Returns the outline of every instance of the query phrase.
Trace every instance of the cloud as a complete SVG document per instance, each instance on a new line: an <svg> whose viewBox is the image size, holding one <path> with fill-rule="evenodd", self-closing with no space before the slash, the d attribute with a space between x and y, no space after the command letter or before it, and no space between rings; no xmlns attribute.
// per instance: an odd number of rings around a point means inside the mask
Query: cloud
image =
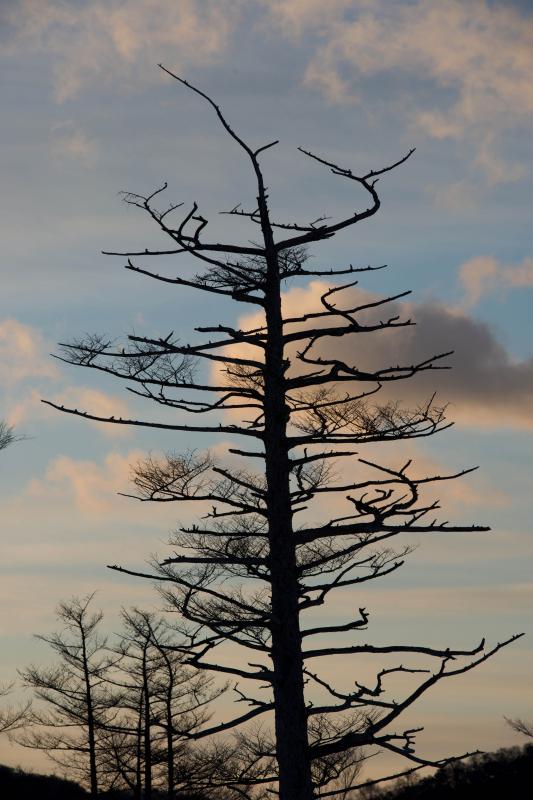
<svg viewBox="0 0 533 800"><path fill-rule="evenodd" d="M90 412L96 415L106 417L112 416L127 418L131 416L129 407L122 398L114 395L109 395L101 391L84 387L67 387L52 395L36 388L32 389L21 398L8 400L6 415L9 424L17 426L24 422L40 420L53 421L59 421L65 417L42 402L43 397L57 404ZM104 424L89 420L87 422L95 428L102 434L114 438L125 438L132 435L131 429L123 425Z"/></svg>
<svg viewBox="0 0 533 800"><path fill-rule="evenodd" d="M262 5L266 7L270 15L270 22L284 32L299 38L306 31L328 27L332 19L343 18L344 13L355 5L353 0L330 0L326 3L321 0L261 0ZM361 6L369 3L360 2Z"/></svg>
<svg viewBox="0 0 533 800"><path fill-rule="evenodd" d="M95 81L125 85L152 82L157 77L154 65L163 60L176 69L213 63L228 47L236 16L243 4L238 0L207 0L201 3L191 0L172 2L165 0L96 0L83 4L66 3L61 0L15 0L3 13L3 22L11 31L10 43L2 49L10 55L26 50L45 52L53 57L53 73L55 96L59 102L72 98L81 90Z"/></svg>
<svg viewBox="0 0 533 800"><path fill-rule="evenodd" d="M50 383L45 390L38 385L42 380L53 381L56 388L61 382L61 373L49 355L49 348L42 333L36 328L13 319L0 320L0 388L3 406L1 416L11 425L17 426L28 421L58 419L59 414L40 402L43 397L64 405L90 411L97 415L104 416L129 417L130 413L127 403L121 398L91 388L70 386L50 391ZM132 432L125 426L93 424L104 434L113 437L126 437Z"/></svg>
<svg viewBox="0 0 533 800"><path fill-rule="evenodd" d="M89 136L82 130L69 121L56 126L52 130L52 134L51 149L54 156L61 159L68 158L89 166L95 163L99 150L97 141Z"/></svg>
<svg viewBox="0 0 533 800"><path fill-rule="evenodd" d="M58 393L52 400L57 403L68 407L81 409L97 416L108 417L112 416L126 418L131 417L131 412L127 403L120 397L113 395L109 395L101 391L82 387L71 387ZM105 435L116 438L123 438L131 435L131 428L123 425L104 424L96 422L90 423Z"/></svg>
<svg viewBox="0 0 533 800"><path fill-rule="evenodd" d="M56 378L59 372L47 356L47 350L43 336L37 329L10 318L0 320L0 386L5 389L11 389L17 384L29 379L42 378Z"/></svg>
<svg viewBox="0 0 533 800"><path fill-rule="evenodd" d="M142 456L137 450L124 455L114 452L107 454L102 462L77 460L65 455L58 456L49 463L43 477L31 480L23 493L29 502L36 503L44 502L51 503L60 502L71 508L91 517L107 516L120 506L123 512L124 502L117 502L116 493L120 491L128 492L130 485L130 476L131 464Z"/></svg>
<svg viewBox="0 0 533 800"><path fill-rule="evenodd" d="M436 586L432 583L428 586L410 587L399 590L377 586L372 593L372 608L379 614L390 616L413 617L419 616L422 609L433 617L453 616L458 617L463 616L468 611L469 615L482 614L488 609L497 614L526 613L533 600L533 585L529 583L493 583L483 586L456 586L454 592L450 592L450 586Z"/></svg>
<svg viewBox="0 0 533 800"><path fill-rule="evenodd" d="M284 18L286 36L301 36L302 29L319 32L319 43L308 64L306 78L308 85L321 89L333 102L349 102L365 97L365 79L393 74L397 82L403 74L411 81L407 87L403 84L403 106L409 108L413 124L434 139L468 139L476 150L476 162L492 183L517 179L523 173L520 166L506 163L498 152L498 134L530 120L533 113L533 15L504 4L493 4L480 0L465 3L460 0L415 0L407 3L387 0L359 3L338 3L325 14L313 0L292 3L273 0L269 4L273 26ZM436 88L428 101L421 86L430 81Z"/></svg>
<svg viewBox="0 0 533 800"><path fill-rule="evenodd" d="M493 257L489 256L477 256L462 264L459 270L459 280L465 292L464 304L468 307L476 305L484 295L500 290L507 290L515 288L533 288L533 258L526 257L519 264L502 264Z"/></svg>
<svg viewBox="0 0 533 800"><path fill-rule="evenodd" d="M19 526L21 512L24 519L43 517L71 525L73 512L81 514L80 525L87 521L112 521L121 536L120 526L145 526L145 530L152 531L155 523L160 536L174 528L178 519L189 521L206 512L209 506L206 502L190 503L158 503L142 502L136 499L136 490L131 481L133 465L145 460L146 453L137 449L132 449L127 452L110 451L100 461L76 459L66 455L58 455L49 462L41 475L30 480L19 494L9 499L4 508L4 517ZM110 534L99 527L92 535L102 543ZM148 557L151 546L145 539L143 545L143 556ZM161 545L161 540L152 537L151 543ZM22 542L14 541L13 546L20 546ZM159 548L165 549L166 543Z"/></svg>
<svg viewBox="0 0 533 800"><path fill-rule="evenodd" d="M408 405L419 404L437 392L438 402L452 404L448 415L457 422L470 427L481 427L533 429L533 358L515 360L500 342L487 324L475 319L464 310L430 302L420 303L392 303L387 306L387 317L398 315L403 319L412 318L417 324L404 329L346 336L341 339L327 340L315 350L316 354L331 355L364 369L376 370L398 364L406 366L421 362L433 355L454 351L445 363L452 369L423 372L411 379L386 385L379 397L397 397ZM331 286L320 281L313 281L305 288L294 288L283 294L284 315L304 314L320 308L320 296ZM337 297L337 302L349 307L375 299L373 295L353 287ZM526 260L505 278L515 285L524 285L530 278L531 268ZM244 317L238 322L242 329L262 324L261 318L256 314ZM366 312L359 317L361 321L380 319L384 312L381 308L377 313ZM302 371L294 348L292 355L292 371Z"/></svg>
<svg viewBox="0 0 533 800"><path fill-rule="evenodd" d="M439 398L452 404L451 415L460 423L475 427L514 427L531 429L533 425L533 358L515 360L499 341L488 325L459 310L436 304L425 303L405 309L416 319L417 325L402 340L397 352L400 363L422 360L427 354L455 351L448 361L452 369L436 373L425 373L412 382L414 392L407 391L408 396L425 389L428 393L432 386L438 391Z"/></svg>
<svg viewBox="0 0 533 800"><path fill-rule="evenodd" d="M465 179L462 179L446 185L429 187L429 192L432 196L436 206L451 212L462 213L466 211L470 211L478 207L479 203L479 191L475 191L474 186Z"/></svg>
<svg viewBox="0 0 533 800"><path fill-rule="evenodd" d="M499 183L512 182L519 180L525 174L525 169L522 165L509 162L498 153L497 142L496 136L492 133L485 133L479 144L475 158L475 164L481 168L490 184L494 185Z"/></svg>

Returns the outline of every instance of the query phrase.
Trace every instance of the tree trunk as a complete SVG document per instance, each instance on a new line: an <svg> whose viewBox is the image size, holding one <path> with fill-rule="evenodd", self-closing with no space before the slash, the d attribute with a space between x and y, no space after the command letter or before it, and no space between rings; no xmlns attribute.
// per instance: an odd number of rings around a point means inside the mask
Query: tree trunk
<svg viewBox="0 0 533 800"><path fill-rule="evenodd" d="M167 688L166 701L166 733L167 755L167 796L168 800L172 800L174 796L174 786L175 780L174 769L174 740L172 726L172 710L173 688L172 671L167 659L169 675L169 683Z"/></svg>
<svg viewBox="0 0 533 800"><path fill-rule="evenodd" d="M272 658L275 676L274 683L276 750L279 772L279 800L310 800L313 796L308 748L307 724L302 667L302 658L298 606L298 581L290 499L289 462L286 438L287 416L285 393L280 285L277 258L275 254L268 259L268 288L266 294L266 317L268 333L265 361L265 444L272 603Z"/></svg>
<svg viewBox="0 0 533 800"><path fill-rule="evenodd" d="M141 768L142 758L142 739L143 717L143 707L144 689L140 694L140 702L137 728L136 743L136 750L135 773L134 800L141 800L142 788L142 772Z"/></svg>
<svg viewBox="0 0 533 800"><path fill-rule="evenodd" d="M82 644L82 653L86 698L87 720L87 725L89 756L90 788L90 796L94 798L98 797L98 788L96 758L96 747L95 724L88 659L85 632L80 624L80 629Z"/></svg>
<svg viewBox="0 0 533 800"><path fill-rule="evenodd" d="M151 800L152 796L152 769L151 724L150 718L151 710L147 668L146 657L146 648L143 653L143 682L144 704L144 796L145 800Z"/></svg>

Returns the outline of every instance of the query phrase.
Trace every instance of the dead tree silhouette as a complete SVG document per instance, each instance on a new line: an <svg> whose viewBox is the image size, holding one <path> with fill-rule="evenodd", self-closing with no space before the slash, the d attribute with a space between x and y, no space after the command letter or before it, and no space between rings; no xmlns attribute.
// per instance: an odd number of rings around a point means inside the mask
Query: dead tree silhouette
<svg viewBox="0 0 533 800"><path fill-rule="evenodd" d="M255 759L277 759L277 772L258 778L264 785L278 780L280 800L307 800L341 793L316 776L347 754L372 746L407 757L412 769L447 764L450 759L430 761L414 753L415 729L395 730L400 715L435 684L476 667L518 636L485 649L484 641L470 649L438 648L412 644L371 645L358 640L370 617L363 606L355 619L323 624L305 621L338 591L384 577L402 566L408 547L393 551L389 544L411 533L421 534L488 530L476 525L452 525L432 519L440 504L422 499L423 488L467 474L415 476L410 461L398 469L358 455L359 450L378 442L401 442L429 436L447 427L443 410L432 398L409 410L392 401L376 402L377 392L425 372L441 369L447 352L430 355L417 363L362 366L336 352L328 343L395 330L399 336L413 322L386 313L386 306L408 294L349 302L354 276L373 267L309 269L306 249L374 216L380 207L377 181L408 160L413 150L386 167L358 172L301 148L302 155L362 191L369 204L335 221L323 216L309 223L273 220L260 160L277 141L253 148L236 132L211 96L161 66L168 75L209 104L223 128L249 162L255 180L256 202L249 208L238 205L223 213L253 224L259 243L245 244L209 241L206 237L208 222L196 203L158 206L167 184L147 195L124 193L124 201L146 213L170 242L167 248L107 253L126 258L126 269L179 289L193 289L229 299L258 312L261 322L251 328L212 323L195 328L199 340L183 344L172 332L163 337L130 335L124 348L97 334L64 344L61 357L69 363L110 374L129 383L129 390L172 411L189 412L197 423L109 417L50 403L61 411L110 424L223 435L236 441L223 465L207 452L149 458L135 466L136 496L145 501L210 504L211 509L198 525L180 527L172 542L173 552L151 572L114 565L112 569L161 581L171 606L181 614L190 664L269 689L272 694L238 692L249 710L223 723L204 728L196 737L225 731L274 713L273 741L259 737ZM378 669L374 683L339 689L317 671L326 656L398 655L401 664ZM290 278L331 279L317 311L289 316L282 311L282 288ZM188 257L200 265L200 271L160 272L149 264L162 257ZM318 525L304 512L318 498L338 498L338 511ZM406 672L414 683L401 699L391 699L386 684ZM240 665L225 657L228 644L250 653ZM335 459L344 465L343 478L337 480L332 468ZM328 634L333 637L329 644L313 643ZM341 634L359 638L339 644ZM323 701L309 701L316 688ZM420 666L421 656L434 664Z"/></svg>

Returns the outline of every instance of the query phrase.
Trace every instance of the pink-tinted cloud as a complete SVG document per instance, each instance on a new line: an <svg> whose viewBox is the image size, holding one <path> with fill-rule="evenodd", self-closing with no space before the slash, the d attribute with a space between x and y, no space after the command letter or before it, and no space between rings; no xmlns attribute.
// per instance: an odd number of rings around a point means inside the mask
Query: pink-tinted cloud
<svg viewBox="0 0 533 800"><path fill-rule="evenodd" d="M73 459L63 455L55 457L49 464L43 477L32 479L25 491L25 496L35 504L61 501L68 508L73 508L89 517L102 517L112 513L119 514L125 511L126 500L117 499L116 494L120 491L129 492L131 464L141 456L140 452L133 451L125 455L113 452L108 454L101 463Z"/></svg>
<svg viewBox="0 0 533 800"><path fill-rule="evenodd" d="M58 371L47 355L47 349L42 335L36 328L22 323L14 319L9 318L0 320L0 385L4 390L10 389L17 384L28 379L57 377Z"/></svg>
<svg viewBox="0 0 533 800"><path fill-rule="evenodd" d="M50 348L39 329L9 318L0 320L0 391L2 395L1 417L16 427L42 421L59 421L62 415L40 402L43 397L74 408L89 409L95 414L103 416L131 416L128 406L124 399L92 388L71 386L60 388L64 381L55 361L49 356ZM131 435L131 430L125 426L103 425L92 423L105 437L122 438Z"/></svg>
<svg viewBox="0 0 533 800"><path fill-rule="evenodd" d="M462 264L459 270L459 279L465 292L465 306L470 307L476 305L483 296L498 291L516 288L533 288L533 258L525 258L517 264L503 264L493 257L489 256L477 256Z"/></svg>
<svg viewBox="0 0 533 800"><path fill-rule="evenodd" d="M5 415L9 424L18 427L25 424L43 421L57 423L65 419L60 413L41 402L43 395L57 404L84 410L90 409L91 413L105 417L113 416L126 418L132 415L128 406L121 396L109 395L101 391L84 387L67 387L53 393L34 388L24 393L22 397L15 396L6 402ZM116 425L105 425L88 420L88 424L104 436L116 439L127 438L131 436L131 429L126 426Z"/></svg>

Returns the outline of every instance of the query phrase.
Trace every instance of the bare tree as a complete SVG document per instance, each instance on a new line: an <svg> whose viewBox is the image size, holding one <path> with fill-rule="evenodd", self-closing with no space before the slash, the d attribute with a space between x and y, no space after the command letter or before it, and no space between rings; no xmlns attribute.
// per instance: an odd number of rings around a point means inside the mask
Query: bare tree
<svg viewBox="0 0 533 800"><path fill-rule="evenodd" d="M57 617L64 627L60 632L36 637L50 645L59 658L59 663L50 667L31 666L20 673L26 686L33 689L36 698L44 703L43 709L34 709L29 717L29 729L17 736L17 741L24 746L44 751L52 760L89 784L91 797L98 797L98 761L97 730L102 726L110 706L106 677L112 661L106 649L106 639L100 636L98 629L102 618L102 612L92 613L89 607L94 594L81 598L75 598L58 606Z"/></svg>
<svg viewBox="0 0 533 800"><path fill-rule="evenodd" d="M151 798L153 788L163 789L170 800L180 791L194 783L193 765L194 758L190 751L190 741L196 730L209 719L208 704L220 695L221 690L212 688L212 679L207 674L183 665L183 657L175 650L168 626L162 619L153 614L137 609L123 612L123 630L112 652L119 656L114 675L108 677L108 683L117 690L113 705L118 711L117 717L100 734L101 750L108 755L106 772L112 778L118 774L126 786L132 790L135 797Z"/></svg>
<svg viewBox="0 0 533 800"><path fill-rule="evenodd" d="M10 706L0 708L0 734L7 733L11 733L22 727L26 723L31 704L29 701L21 706L14 707ZM0 698L4 698L10 694L13 689L13 684L2 684L0 687Z"/></svg>
<svg viewBox="0 0 533 800"><path fill-rule="evenodd" d="M3 450L16 440L16 436L12 427L8 425L5 421L0 420L0 450Z"/></svg>
<svg viewBox="0 0 533 800"><path fill-rule="evenodd" d="M111 424L224 435L236 439L225 465L206 452L147 459L134 468L135 495L144 501L198 503L212 507L198 525L180 527L172 541L173 553L150 572L113 565L115 570L159 579L172 606L184 620L180 632L189 638L182 651L191 665L259 686L253 694L237 690L248 710L219 725L205 726L194 738L222 732L274 713L274 740L257 757L277 759L277 772L258 779L264 784L277 779L281 800L300 800L337 795L345 789L320 784L315 765L373 746L404 756L417 768L447 764L449 759L433 761L418 756L413 748L416 729L397 730L394 725L402 713L439 681L472 670L517 636L485 650L484 640L473 648L430 647L416 644L371 645L352 639L368 628L369 613L362 607L356 619L321 624L312 617L337 591L386 576L401 566L410 548L389 546L407 535L488 530L476 525L451 525L433 519L439 501L424 499L424 488L467 474L415 476L410 462L396 468L356 455L368 445L424 438L447 428L443 409L431 399L410 410L389 399L378 404L375 394L414 376L444 368L442 352L413 363L361 365L327 343L402 330L414 323L385 308L409 292L379 299L353 298L354 282L340 284L338 280L373 268L309 269L307 248L375 215L381 205L376 182L408 159L413 150L387 167L358 172L300 148L306 157L352 185L368 199L367 205L336 220L322 216L309 223L273 220L260 159L277 141L253 148L235 131L219 107L208 95L163 67L165 72L209 104L252 168L256 201L248 208L237 205L222 213L253 225L258 243L213 242L206 238L207 220L196 203L158 206L167 184L147 195L124 193L124 200L147 214L170 243L167 247L109 254L125 257L127 270L183 290L191 288L233 300L258 312L260 323L245 329L223 324L197 326L194 340L183 344L172 332L163 337L131 335L123 346L97 334L63 345L63 360L126 380L129 390L171 411L188 412L198 423L110 417L48 403L65 412ZM374 682L345 689L332 685L316 667L328 656L398 656L402 663L378 669ZM282 286L288 279L329 277L333 285L322 294L318 311L288 316L282 309ZM201 265L200 271L163 272L150 265L153 259L185 256ZM337 497L335 514L317 523L310 515L313 501ZM411 680L410 688L397 700L401 678ZM334 476L334 458L345 465L342 479ZM237 662L229 654L236 646L249 655ZM327 635L334 637L329 644L312 642ZM352 637L345 645L338 642L342 634Z"/></svg>
<svg viewBox="0 0 533 800"><path fill-rule="evenodd" d="M506 721L514 731L533 739L533 723L525 721L520 718L512 719L505 717Z"/></svg>

